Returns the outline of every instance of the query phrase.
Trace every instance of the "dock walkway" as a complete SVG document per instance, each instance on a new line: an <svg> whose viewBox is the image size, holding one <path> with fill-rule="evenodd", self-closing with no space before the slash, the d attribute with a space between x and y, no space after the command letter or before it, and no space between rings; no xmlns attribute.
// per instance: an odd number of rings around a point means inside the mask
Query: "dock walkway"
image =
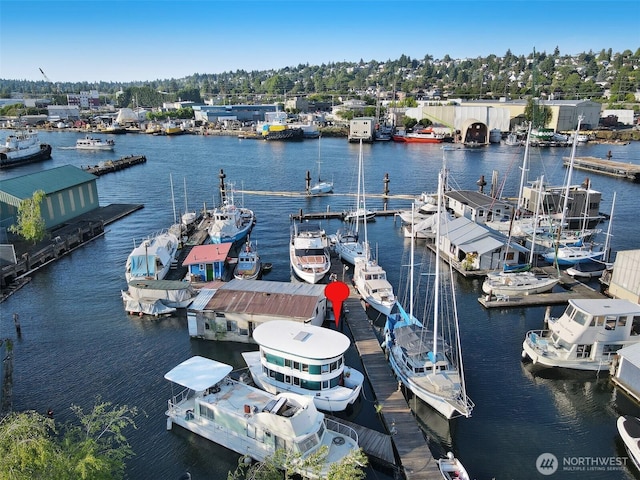
<svg viewBox="0 0 640 480"><path fill-rule="evenodd" d="M629 163L614 161L612 160L586 156L588 157L574 157L573 168L580 170L626 179L636 182L640 182L640 165ZM570 157L563 157L563 162L564 166L569 166L571 162Z"/></svg>
<svg viewBox="0 0 640 480"><path fill-rule="evenodd" d="M387 430L392 433L392 440L400 460L402 471L406 480L434 480L442 478L436 459L432 456L425 437L407 403L396 379L389 365L371 324L356 292L351 288L351 294L344 304L346 321L352 334L354 343L363 363L366 375L374 391L377 403L381 407L380 414Z"/></svg>

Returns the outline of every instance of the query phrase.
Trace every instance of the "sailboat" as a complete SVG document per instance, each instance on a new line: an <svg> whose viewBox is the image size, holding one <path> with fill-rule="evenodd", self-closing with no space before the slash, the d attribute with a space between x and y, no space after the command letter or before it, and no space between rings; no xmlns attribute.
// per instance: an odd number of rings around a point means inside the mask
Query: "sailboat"
<svg viewBox="0 0 640 480"><path fill-rule="evenodd" d="M368 241L366 222L364 222L364 239L363 244L365 253L363 258L358 259L355 263L354 267L353 282L357 291L363 300L370 306L379 312L384 315L389 315L396 302L396 298L394 294L392 285L387 279L386 272L371 255L370 245ZM361 171L360 177L362 184L359 190L362 194L362 211L366 213L366 208L364 182L364 173ZM360 140L360 152L359 157L360 171L362 168L362 140Z"/></svg>
<svg viewBox="0 0 640 480"><path fill-rule="evenodd" d="M426 286L427 298L432 304L432 317L420 322L413 313L414 239L411 240L410 285L409 313L398 303L398 313L388 316L384 329L384 347L387 351L390 364L396 376L415 395L448 419L461 416L470 417L474 405L466 391L458 326L457 308L452 278L453 272L449 265L450 289L449 294L445 296L440 270L441 257L440 248L442 223L438 222L436 229L435 247L436 255L432 263L434 267L433 286ZM444 169L439 175L438 190L438 216L442 207Z"/></svg>
<svg viewBox="0 0 640 480"><path fill-rule="evenodd" d="M321 163L320 150L320 139L318 139L318 152L319 150L318 159L318 182L309 189L309 195L319 195L323 194L332 193L334 185L333 182L323 181L321 177L320 170Z"/></svg>
<svg viewBox="0 0 640 480"><path fill-rule="evenodd" d="M536 229L534 229L532 245L530 251L529 263L525 266L520 266L520 271L506 270L489 273L482 286L483 292L488 295L519 296L548 292L559 282L559 276L540 276L529 270L533 266ZM542 191L544 180L544 175L539 179L539 186L537 203L534 218L534 225L536 224L542 196Z"/></svg>
<svg viewBox="0 0 640 480"><path fill-rule="evenodd" d="M568 207L570 186L575 157L577 143L577 135L580 130L582 116L579 116L576 131L573 142L567 179L562 214L562 218L558 230L555 248L542 255L546 261L559 265L573 265L579 263L602 259L604 255L604 249L600 246L580 242L576 245L567 245L561 243L561 235L563 226L565 222L565 217Z"/></svg>
<svg viewBox="0 0 640 480"><path fill-rule="evenodd" d="M364 244L359 238L359 227L360 221L356 218L348 222L342 228L338 229L335 238L334 250L342 260L353 265L358 261L366 260L366 252ZM361 193L363 160L362 162L362 143L358 159L358 177L356 205L359 205Z"/></svg>

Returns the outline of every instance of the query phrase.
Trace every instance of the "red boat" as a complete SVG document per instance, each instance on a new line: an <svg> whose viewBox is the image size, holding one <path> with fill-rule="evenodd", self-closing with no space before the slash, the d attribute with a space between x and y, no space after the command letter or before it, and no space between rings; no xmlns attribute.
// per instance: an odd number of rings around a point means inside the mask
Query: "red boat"
<svg viewBox="0 0 640 480"><path fill-rule="evenodd" d="M393 141L399 142L412 143L442 143L444 140L444 135L434 132L432 128L427 128L409 133L396 134L392 136Z"/></svg>

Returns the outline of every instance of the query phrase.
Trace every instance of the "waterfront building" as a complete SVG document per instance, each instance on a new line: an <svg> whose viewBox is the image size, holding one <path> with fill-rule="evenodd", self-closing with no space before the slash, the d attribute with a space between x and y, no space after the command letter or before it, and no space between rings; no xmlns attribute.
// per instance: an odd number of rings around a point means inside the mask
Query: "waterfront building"
<svg viewBox="0 0 640 480"><path fill-rule="evenodd" d="M258 280L233 279L229 282L217 285L210 289L202 289L187 312L189 336L206 339L254 343L253 332L258 325L274 320L287 320L321 326L328 315L327 299L324 294L325 285L314 285L305 283L277 282Z"/></svg>
<svg viewBox="0 0 640 480"><path fill-rule="evenodd" d="M46 194L41 206L41 214L47 229L61 225L83 214L99 208L99 201L96 181L98 177L72 165L66 165L5 180L0 185L0 224L8 226L16 222L19 207L22 200L32 197L36 190L43 190Z"/></svg>

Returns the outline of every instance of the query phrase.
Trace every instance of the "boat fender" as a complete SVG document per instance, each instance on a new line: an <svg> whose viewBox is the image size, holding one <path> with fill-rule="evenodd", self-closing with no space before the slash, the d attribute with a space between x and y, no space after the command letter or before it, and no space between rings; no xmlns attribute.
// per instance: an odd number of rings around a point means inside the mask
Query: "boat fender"
<svg viewBox="0 0 640 480"><path fill-rule="evenodd" d="M171 418L167 418L167 430L171 430L172 428L172 422Z"/></svg>

